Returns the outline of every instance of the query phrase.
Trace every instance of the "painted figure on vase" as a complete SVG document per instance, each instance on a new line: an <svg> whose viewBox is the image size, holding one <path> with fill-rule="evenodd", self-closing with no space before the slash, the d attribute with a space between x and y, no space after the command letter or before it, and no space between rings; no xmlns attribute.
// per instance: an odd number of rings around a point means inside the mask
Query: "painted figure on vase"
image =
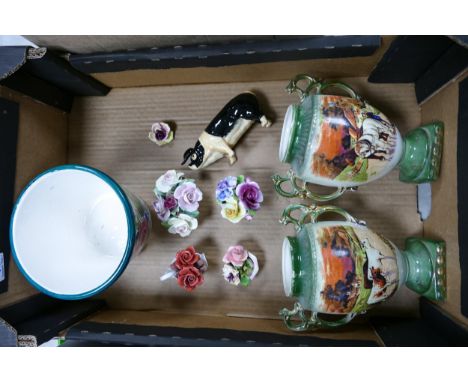
<svg viewBox="0 0 468 382"><path fill-rule="evenodd" d="M355 99L337 96L321 96L320 99L322 111L320 125L317 135L311 147L312 152L310 167L312 172L318 176L344 181L355 181L364 182L370 180L377 174L393 159L397 142L397 130L384 115L367 104Z"/></svg>
<svg viewBox="0 0 468 382"><path fill-rule="evenodd" d="M382 242L382 238L368 230L346 225L316 228L317 247L321 249L321 255L318 259L323 269L323 282L319 292L321 304L320 309L329 313L346 313L360 310L363 303L374 304L389 298L396 291L398 284L398 278L396 256L392 249L391 244Z"/></svg>

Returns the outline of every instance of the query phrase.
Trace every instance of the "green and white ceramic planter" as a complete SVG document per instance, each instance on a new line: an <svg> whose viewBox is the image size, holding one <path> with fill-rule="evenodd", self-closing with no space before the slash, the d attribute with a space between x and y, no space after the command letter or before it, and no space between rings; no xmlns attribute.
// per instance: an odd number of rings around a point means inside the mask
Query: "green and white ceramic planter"
<svg viewBox="0 0 468 382"><path fill-rule="evenodd" d="M287 296L297 299L293 310L283 309L280 313L289 329L296 331L342 326L352 320L356 315L364 313L375 305L388 299L403 285L432 300L446 300L446 290L445 242L420 238L407 238L405 249L401 251L390 241L367 228L363 222L358 221L342 209L330 206L312 207L296 204L288 207L283 211L282 224L294 223L298 235L284 238L282 252L282 267L284 291ZM347 221L317 221L320 215L331 212L342 215ZM337 320L320 318L319 314L338 315ZM291 215L299 210L300 216L296 219ZM306 318L306 310L311 311L311 316ZM310 218L309 224L304 222Z"/></svg>
<svg viewBox="0 0 468 382"><path fill-rule="evenodd" d="M73 300L87 298L102 292L116 281L125 269L132 255L139 253L145 245L151 230L151 219L148 207L142 199L125 190L106 174L96 169L80 165L65 165L52 168L39 175L28 184L17 200L12 213L10 228L10 240L13 257L19 269L28 281L41 292L60 299Z"/></svg>
<svg viewBox="0 0 468 382"><path fill-rule="evenodd" d="M285 115L279 151L279 159L292 166L287 176L274 175L273 179L276 191L282 196L309 198L316 201L327 201L337 198L348 189L360 186L385 176L395 167L399 165L401 182L424 183L436 180L439 174L443 141L443 123L435 122L415 129L403 137L385 115L362 98L350 87L344 83L328 81L320 81L305 75L298 75L290 82L287 88L289 93L297 92L300 97L300 104L289 106ZM307 183L338 188L335 192L325 195L314 193L307 188ZM323 94L323 90L334 87L346 92L349 96L329 95ZM301 81L308 83L304 91L298 85ZM287 192L282 185L286 183L290 183Z"/></svg>

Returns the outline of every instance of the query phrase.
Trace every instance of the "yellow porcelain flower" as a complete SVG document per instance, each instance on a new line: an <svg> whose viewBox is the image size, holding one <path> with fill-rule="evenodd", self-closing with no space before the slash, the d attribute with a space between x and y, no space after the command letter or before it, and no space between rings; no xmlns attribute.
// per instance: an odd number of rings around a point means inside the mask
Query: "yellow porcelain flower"
<svg viewBox="0 0 468 382"><path fill-rule="evenodd" d="M232 222L233 223L237 223L243 219L247 214L245 207L234 198L229 198L223 204L221 212L222 217Z"/></svg>

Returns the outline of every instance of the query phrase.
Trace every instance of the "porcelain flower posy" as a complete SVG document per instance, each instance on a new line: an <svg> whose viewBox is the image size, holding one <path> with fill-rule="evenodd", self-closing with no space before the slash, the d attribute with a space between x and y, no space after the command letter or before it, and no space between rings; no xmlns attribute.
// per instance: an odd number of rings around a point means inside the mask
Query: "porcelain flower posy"
<svg viewBox="0 0 468 382"><path fill-rule="evenodd" d="M221 207L221 213L222 217L234 223L237 223L243 219L252 220L253 217L260 208L261 204L263 201L263 195L258 184L247 177L241 175L236 177L232 176L227 177L218 182L216 190L216 201Z"/></svg>
<svg viewBox="0 0 468 382"><path fill-rule="evenodd" d="M160 146L170 143L173 139L174 134L170 127L167 123L161 122L157 122L152 125L148 137L150 140Z"/></svg>
<svg viewBox="0 0 468 382"><path fill-rule="evenodd" d="M224 267L223 268L223 275L226 281L230 284L248 286L258 273L259 269L258 261L255 255L249 252L241 245L236 245L228 248L228 250L223 258Z"/></svg>
<svg viewBox="0 0 468 382"><path fill-rule="evenodd" d="M170 269L162 276L160 278L161 282L171 278L177 279L178 284L187 291L191 292L199 285L203 284L204 280L203 273L207 271L208 267L207 259L203 253L197 253L194 247L192 246L178 252L170 265Z"/></svg>
<svg viewBox="0 0 468 382"><path fill-rule="evenodd" d="M203 195L201 191L196 185L194 179L186 179L183 173L173 170L169 170L157 179L154 190L155 198L153 205L155 211L163 226L167 228L169 233L176 234L185 237L198 227L198 215L199 203L202 199Z"/></svg>

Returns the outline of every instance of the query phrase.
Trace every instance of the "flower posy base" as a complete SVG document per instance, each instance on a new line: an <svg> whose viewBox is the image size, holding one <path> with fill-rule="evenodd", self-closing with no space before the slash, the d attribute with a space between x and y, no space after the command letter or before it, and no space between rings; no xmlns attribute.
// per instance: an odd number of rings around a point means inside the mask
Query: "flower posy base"
<svg viewBox="0 0 468 382"><path fill-rule="evenodd" d="M179 286L190 292L194 290L198 286L204 283L203 273L208 269L208 263L204 253L197 253L194 247L192 246L178 252L171 263L170 268L160 279L164 281L170 278L176 278Z"/></svg>
<svg viewBox="0 0 468 382"><path fill-rule="evenodd" d="M223 275L226 281L230 284L248 286L258 273L259 269L258 261L256 256L249 252L241 245L234 246L230 246L223 258L224 267L223 268Z"/></svg>

